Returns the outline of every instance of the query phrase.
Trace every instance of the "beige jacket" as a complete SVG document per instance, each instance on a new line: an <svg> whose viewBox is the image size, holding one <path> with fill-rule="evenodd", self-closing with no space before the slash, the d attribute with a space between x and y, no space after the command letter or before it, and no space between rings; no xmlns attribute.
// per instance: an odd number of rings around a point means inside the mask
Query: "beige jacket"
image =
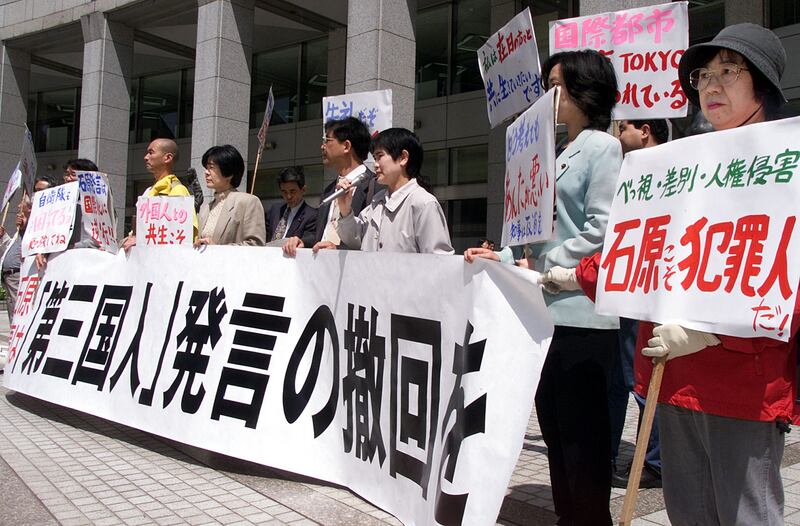
<svg viewBox="0 0 800 526"><path fill-rule="evenodd" d="M219 206L223 206L212 236L212 243L220 245L240 245L263 246L266 242L266 232L263 206L260 200L256 196L233 189ZM210 208L208 203L204 203L201 207L198 215L199 225L199 231L202 232L209 215Z"/></svg>

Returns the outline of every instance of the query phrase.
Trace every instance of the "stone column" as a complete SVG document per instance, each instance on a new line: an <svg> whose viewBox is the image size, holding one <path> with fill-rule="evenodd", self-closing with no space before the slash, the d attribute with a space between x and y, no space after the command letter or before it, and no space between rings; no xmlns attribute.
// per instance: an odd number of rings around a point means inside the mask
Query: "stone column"
<svg viewBox="0 0 800 526"><path fill-rule="evenodd" d="M27 117L27 110L30 74L30 55L26 52L12 48L7 45L2 45L0 60L0 192L3 192L20 156ZM5 226L8 233L13 234L16 209L10 207Z"/></svg>
<svg viewBox="0 0 800 526"><path fill-rule="evenodd" d="M254 0L198 0L197 40L196 51L191 152L191 164L197 171L201 184L205 187L201 159L206 150L214 145L231 144L239 150L243 158L247 161L250 112L252 43L254 13ZM246 166L246 173L239 190L249 189L246 182L252 172L252 167ZM264 93L264 105L267 99Z"/></svg>
<svg viewBox="0 0 800 526"><path fill-rule="evenodd" d="M125 25L108 20L102 12L95 12L81 17L81 22L84 40L83 68L78 156L94 161L100 170L108 174L114 200L114 206L117 218L117 233L119 237L124 235L123 231L126 197L126 183L128 164L128 155L131 77L133 64L133 30Z"/></svg>
<svg viewBox="0 0 800 526"><path fill-rule="evenodd" d="M393 115L393 126L413 129L414 115L415 68L416 46L415 32L416 0L348 0L347 56L345 89L347 93L384 89L392 89Z"/></svg>
<svg viewBox="0 0 800 526"><path fill-rule="evenodd" d="M725 2L724 14L725 18L725 26L748 22L761 25L765 25L765 4L764 0L753 0L746 2Z"/></svg>

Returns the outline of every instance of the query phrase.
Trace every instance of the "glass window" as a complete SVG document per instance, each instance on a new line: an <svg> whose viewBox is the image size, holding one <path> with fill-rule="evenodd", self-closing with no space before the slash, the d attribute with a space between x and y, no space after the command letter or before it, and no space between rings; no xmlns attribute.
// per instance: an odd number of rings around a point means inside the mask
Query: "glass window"
<svg viewBox="0 0 800 526"><path fill-rule="evenodd" d="M424 152L423 160L423 164L421 168L421 175L427 179L432 186L443 186L448 185L448 168L447 164L448 158L448 150L442 149L440 150L432 150Z"/></svg>
<svg viewBox="0 0 800 526"><path fill-rule="evenodd" d="M283 124L297 121L298 89L300 45L268 51L254 55L253 60L253 71L251 93L251 129L260 127L263 119L269 87L272 86L275 103L274 110L270 120L271 124Z"/></svg>
<svg viewBox="0 0 800 526"><path fill-rule="evenodd" d="M769 22L770 28L775 28L800 23L800 1L796 0L769 0Z"/></svg>
<svg viewBox="0 0 800 526"><path fill-rule="evenodd" d="M446 214L452 242L456 254L463 253L467 248L476 246L479 239L486 236L487 199L483 198L476 198L472 199L466 199L450 200L443 204ZM497 247L499 240L495 240Z"/></svg>
<svg viewBox="0 0 800 526"><path fill-rule="evenodd" d="M420 100L445 96L447 88L449 47L449 22L451 5L443 5L432 8L421 10L417 13L416 28L416 99Z"/></svg>
<svg viewBox="0 0 800 526"><path fill-rule="evenodd" d="M137 142L148 142L159 137L175 139L178 135L180 106L179 104L182 75L181 70L167 73L140 78L138 87L139 95L136 116Z"/></svg>
<svg viewBox="0 0 800 526"><path fill-rule="evenodd" d="M451 92L453 94L484 89L476 54L478 49L486 42L490 35L490 26L491 8L490 3L483 0L461 0L456 4L455 15L455 36L453 48L453 72Z"/></svg>
<svg viewBox="0 0 800 526"><path fill-rule="evenodd" d="M182 70L182 85L180 99L179 124L178 137L190 137L192 132L193 112L194 80L194 68Z"/></svg>
<svg viewBox="0 0 800 526"><path fill-rule="evenodd" d="M523 8L530 7L540 60L542 63L549 55L549 22L557 20L579 16L579 11L578 0L526 0L523 4Z"/></svg>
<svg viewBox="0 0 800 526"><path fill-rule="evenodd" d="M28 126L32 131L34 143L36 151L54 151L71 150L77 148L79 124L79 113L74 110L79 106L80 96L80 87L67 89L36 93L31 95L29 101L29 115L32 119Z"/></svg>
<svg viewBox="0 0 800 526"><path fill-rule="evenodd" d="M689 27L690 44L705 42L710 40L721 30L725 27L725 11L724 0L691 0L688 11L690 28Z"/></svg>
<svg viewBox="0 0 800 526"><path fill-rule="evenodd" d="M300 79L301 93L301 120L320 119L322 115L321 107L322 99L327 94L327 85L328 43L327 39L320 39L303 44L301 80Z"/></svg>
<svg viewBox="0 0 800 526"><path fill-rule="evenodd" d="M487 182L488 178L488 152L487 145L483 145L455 148L451 149L450 176L450 184L481 183Z"/></svg>

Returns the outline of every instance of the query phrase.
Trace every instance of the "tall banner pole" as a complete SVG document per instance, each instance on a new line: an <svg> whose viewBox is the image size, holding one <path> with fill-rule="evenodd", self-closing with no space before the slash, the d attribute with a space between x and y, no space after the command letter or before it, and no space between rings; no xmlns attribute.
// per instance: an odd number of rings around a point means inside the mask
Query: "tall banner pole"
<svg viewBox="0 0 800 526"><path fill-rule="evenodd" d="M274 96L271 84L268 93L267 102L263 120L257 136L259 144L255 163L254 167L250 193L254 193L258 167L260 163L261 158L265 143L266 136L274 106Z"/></svg>

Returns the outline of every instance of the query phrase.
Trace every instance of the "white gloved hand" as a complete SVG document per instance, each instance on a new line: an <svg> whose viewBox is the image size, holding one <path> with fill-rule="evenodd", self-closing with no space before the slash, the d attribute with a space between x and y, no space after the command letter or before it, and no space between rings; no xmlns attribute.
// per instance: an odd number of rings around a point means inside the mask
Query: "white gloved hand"
<svg viewBox="0 0 800 526"><path fill-rule="evenodd" d="M539 283L543 285L545 291L551 294L556 294L562 291L574 291L582 289L577 281L576 268L569 269L557 266L553 266L550 270L540 274Z"/></svg>
<svg viewBox="0 0 800 526"><path fill-rule="evenodd" d="M720 340L713 334L688 329L676 324L657 325L653 330L653 337L648 340L647 347L642 348L642 354L649 357L665 357L669 360L697 352L707 347L720 344Z"/></svg>

